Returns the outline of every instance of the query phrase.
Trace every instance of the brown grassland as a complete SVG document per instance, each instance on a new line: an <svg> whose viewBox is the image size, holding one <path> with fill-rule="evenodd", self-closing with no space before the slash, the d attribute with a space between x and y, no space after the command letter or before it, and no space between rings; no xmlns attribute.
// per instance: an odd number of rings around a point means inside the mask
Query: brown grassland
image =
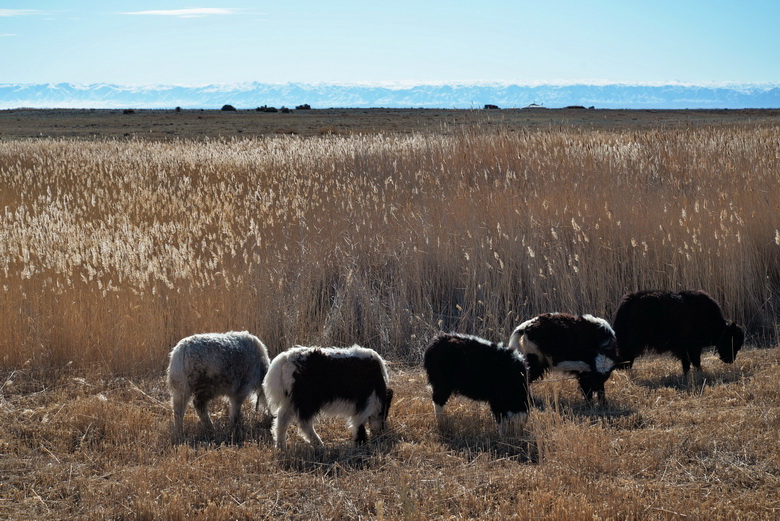
<svg viewBox="0 0 780 521"><path fill-rule="evenodd" d="M780 307L780 111L409 111L335 110L272 114L208 111L0 111L0 519L649 519L777 519L780 513L780 359L777 348ZM667 357L640 357L632 371L616 373L607 383L607 406L585 406L573 381L554 378L531 385L536 404L524 432L501 440L486 406L457 398L448 409L450 423L437 428L419 357L427 342L438 331L459 331L502 341L521 320L545 311L587 312L610 319L621 294L643 288L703 288L721 302L726 316L745 325L749 344L730 366L708 353L700 378L682 378L679 363ZM248 330L262 338L273 355L294 344L371 346L389 360L396 397L388 432L362 447L352 447L342 421L323 421L318 428L328 448L316 452L295 435L285 455L272 450L268 418L246 405L241 444L229 439L225 407L214 405L217 433L202 433L191 408L186 415L186 443L171 445L171 415L163 379L169 350L178 339L199 331Z"/></svg>

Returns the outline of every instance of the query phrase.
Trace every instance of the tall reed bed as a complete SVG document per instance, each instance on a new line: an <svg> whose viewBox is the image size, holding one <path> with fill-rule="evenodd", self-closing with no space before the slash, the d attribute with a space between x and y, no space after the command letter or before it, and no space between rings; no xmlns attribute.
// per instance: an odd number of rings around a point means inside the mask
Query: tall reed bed
<svg viewBox="0 0 780 521"><path fill-rule="evenodd" d="M780 127L761 125L646 130L600 131L564 127L530 132L479 127L453 135L435 134L302 138L287 136L252 139L165 142L40 140L0 142L0 365L10 368L29 363L57 367L67 363L102 365L120 373L164 368L168 349L181 337L206 330L249 329L263 339L274 353L296 343L365 344L396 360L416 362L426 341L439 329L467 332L502 341L519 321L544 311L589 312L610 318L622 293L643 288L703 288L722 302L727 315L747 325L754 343L775 336L780 295Z"/></svg>

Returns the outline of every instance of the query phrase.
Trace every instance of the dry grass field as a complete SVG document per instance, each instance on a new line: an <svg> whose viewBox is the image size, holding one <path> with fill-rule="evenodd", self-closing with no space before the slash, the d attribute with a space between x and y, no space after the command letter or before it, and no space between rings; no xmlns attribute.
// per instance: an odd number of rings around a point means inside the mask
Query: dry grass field
<svg viewBox="0 0 780 521"><path fill-rule="evenodd" d="M713 356L705 357L703 380L691 385L679 375L679 364L668 358L639 358L632 374L616 373L607 383L608 407L586 407L572 380L533 383L536 404L524 433L514 438L500 439L487 406L456 398L448 406L449 424L438 430L422 370L397 366L390 374L397 397L386 434L354 449L343 421L329 420L317 424L327 448L317 452L291 432L289 452L281 455L272 448L268 419L245 405L244 444L230 443L226 407L213 407L217 431L214 437L203 436L191 407L186 417L187 444L171 445L171 417L161 375L137 379L67 368L45 379L32 368L21 368L8 374L2 383L0 458L0 515L3 519L220 520L245 519L371 519L404 520L449 519L772 520L780 516L780 448L780 362L777 349L748 349L729 367Z"/></svg>
<svg viewBox="0 0 780 521"><path fill-rule="evenodd" d="M283 114L197 112L1 111L0 124L0 519L776 519L780 513L780 367L777 346L780 297L780 113L773 111L330 111ZM662 357L639 358L633 372L619 372L607 383L608 407L586 407L571 380L533 383L536 404L525 432L515 439L499 439L486 407L463 400L452 405L450 425L437 429L419 360L427 341L438 331L457 331L502 341L521 320L545 311L587 312L610 319L621 294L642 288L705 289L721 302L726 315L747 327L749 345L732 366L706 355L701 380L682 379L678 362ZM318 453L295 438L289 454L272 451L268 419L247 409L242 445L229 439L220 408L215 437L203 434L188 410L186 444L172 446L168 395L162 380L170 348L182 337L198 332L233 329L256 333L274 354L294 344L346 345L356 342L375 349L391 362L396 397L389 433L361 448L352 448L342 422L327 422L319 429L328 449Z"/></svg>

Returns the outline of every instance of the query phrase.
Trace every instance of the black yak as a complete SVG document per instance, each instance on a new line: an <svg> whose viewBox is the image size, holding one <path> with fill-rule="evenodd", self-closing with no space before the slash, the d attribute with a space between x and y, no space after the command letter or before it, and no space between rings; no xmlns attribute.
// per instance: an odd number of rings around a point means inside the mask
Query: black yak
<svg viewBox="0 0 780 521"><path fill-rule="evenodd" d="M715 346L722 362L732 363L744 342L744 331L738 324L724 320L721 308L713 298L703 291L641 291L624 295L615 316L614 323L617 339L619 356L626 367L632 367L635 358L648 351L659 353L670 353L681 361L684 375L688 373L691 365L701 371L701 353L705 347Z"/></svg>
<svg viewBox="0 0 780 521"><path fill-rule="evenodd" d="M522 355L518 352L474 336L454 334L439 334L429 345L424 354L424 365L432 390L432 394L437 420L442 420L444 406L452 394L457 394L474 400L487 402L498 424L499 433L503 435L507 433L509 424L514 431L524 425L528 411L527 374L525 361Z"/></svg>

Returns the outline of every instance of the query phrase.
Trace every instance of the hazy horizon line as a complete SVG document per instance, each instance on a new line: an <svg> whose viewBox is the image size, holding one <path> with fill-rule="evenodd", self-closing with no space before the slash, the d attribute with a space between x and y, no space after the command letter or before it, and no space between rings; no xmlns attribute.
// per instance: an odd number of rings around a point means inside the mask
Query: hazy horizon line
<svg viewBox="0 0 780 521"><path fill-rule="evenodd" d="M0 86L15 86L19 87L49 85L66 85L74 87L93 87L97 85L105 85L126 88L150 88L169 87L173 88L246 87L257 85L283 86L287 85L310 86L402 88L421 86L509 86L527 87L546 86L617 86L660 87L673 86L678 87L734 88L739 87L774 88L780 87L780 82L720 81L697 82L676 80L662 81L618 81L591 79L579 80L520 81L500 80L419 80L345 81L262 81L258 80L229 82L157 83L127 83L106 81L102 82L72 82L68 81L34 82L0 82Z"/></svg>

